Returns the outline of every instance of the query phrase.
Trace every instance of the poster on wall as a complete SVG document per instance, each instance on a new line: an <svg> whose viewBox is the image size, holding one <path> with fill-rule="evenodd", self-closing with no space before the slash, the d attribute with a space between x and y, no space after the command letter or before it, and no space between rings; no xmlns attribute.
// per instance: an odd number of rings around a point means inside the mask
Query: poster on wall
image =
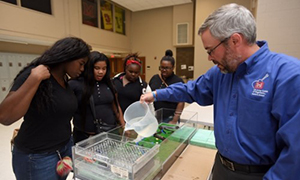
<svg viewBox="0 0 300 180"><path fill-rule="evenodd" d="M112 12L109 10L101 10L102 14L103 20L104 29L107 30L111 30L113 29L113 25Z"/></svg>
<svg viewBox="0 0 300 180"><path fill-rule="evenodd" d="M115 13L115 19L116 23L115 30L117 33L124 34L123 27L123 17L122 13L116 12Z"/></svg>
<svg viewBox="0 0 300 180"><path fill-rule="evenodd" d="M96 2L86 1L88 0L83 0L82 3L82 18L83 24L89 25L91 26L98 27L97 9L97 5Z"/></svg>

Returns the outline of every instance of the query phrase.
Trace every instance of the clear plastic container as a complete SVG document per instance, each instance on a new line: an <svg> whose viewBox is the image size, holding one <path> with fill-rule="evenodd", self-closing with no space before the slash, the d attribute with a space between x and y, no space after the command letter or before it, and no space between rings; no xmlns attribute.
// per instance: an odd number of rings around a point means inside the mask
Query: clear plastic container
<svg viewBox="0 0 300 180"><path fill-rule="evenodd" d="M123 142L121 136L116 135L105 132L92 137L78 143L73 147L73 155L74 169L75 177L79 178L82 180L115 179L129 179L133 180L140 179L145 179L151 173L160 169L161 165L158 161L153 158L159 151L159 146L157 145L151 148L142 147L128 142Z"/></svg>
<svg viewBox="0 0 300 180"><path fill-rule="evenodd" d="M130 138L125 141L122 138L123 128L118 127L108 133L100 134L76 144L73 148L73 153L74 171L75 177L81 180L122 180L126 179L135 180L146 180L161 179L163 176L188 144L190 139L193 135L198 127L197 122L197 112L184 112L185 115L181 117L180 125L177 123L178 129L159 144L152 142L148 142L142 141L145 143L151 143L143 145L140 147L134 147L133 150L134 154L140 151L139 148L146 152L145 154L140 154L138 157L130 159L130 154L125 156L126 161L124 161L123 154L127 154L127 148L123 149L112 144L114 143L121 144L121 147L125 145L126 146L128 141L132 141L137 135L136 133ZM155 114L158 123L163 122L163 114L168 113L169 109L159 109ZM104 151L94 151L98 148L105 144L112 143L111 148ZM118 154L117 158L105 153L110 152ZM131 144L134 146L138 146L139 145ZM138 111L131 113L139 113Z"/></svg>

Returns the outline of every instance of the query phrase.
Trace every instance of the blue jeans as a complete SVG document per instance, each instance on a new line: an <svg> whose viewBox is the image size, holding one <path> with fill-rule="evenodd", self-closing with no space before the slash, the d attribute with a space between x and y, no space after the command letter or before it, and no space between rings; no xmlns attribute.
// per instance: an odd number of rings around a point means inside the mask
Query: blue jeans
<svg viewBox="0 0 300 180"><path fill-rule="evenodd" d="M15 145L12 152L12 156L13 170L17 180L63 180L67 178L65 177L60 177L56 172L56 166L58 161L60 160L58 155L57 152L46 153L34 154L29 154L19 150ZM66 156L72 157L72 150L71 148L73 144L72 137L69 142L63 147L59 150L60 153L62 158Z"/></svg>

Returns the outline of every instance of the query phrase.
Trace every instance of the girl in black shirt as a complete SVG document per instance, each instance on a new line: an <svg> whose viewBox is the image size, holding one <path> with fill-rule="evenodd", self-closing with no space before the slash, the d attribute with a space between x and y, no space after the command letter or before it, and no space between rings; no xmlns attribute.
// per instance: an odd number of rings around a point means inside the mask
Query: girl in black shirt
<svg viewBox="0 0 300 180"><path fill-rule="evenodd" d="M167 87L172 84L184 81L181 78L174 74L174 70L175 60L172 56L173 56L173 52L170 50L165 51L165 56L161 59L159 68L161 72L160 73L153 76L150 81L149 84L153 92L157 89L162 89ZM181 114L184 107L184 102L178 102L180 103L175 102L159 101L158 102L154 102L154 106L156 111L162 108L164 108L163 112L162 110L163 116L163 121L169 123L175 124L179 122L179 118Z"/></svg>
<svg viewBox="0 0 300 180"><path fill-rule="evenodd" d="M61 177L57 174L56 169L57 162L60 160L59 153L61 157L72 156L71 146L73 145L71 137L71 126L70 121L77 108L77 102L75 97L67 82L67 77L76 78L83 72L85 63L87 62L90 51L90 47L85 42L78 38L72 37L68 37L58 41L48 50L39 57L33 61L18 74L14 80L13 85L9 93L0 105L0 122L5 125L10 125L23 117L24 120L17 135L14 140L14 145L12 153L13 170L17 179L31 179L35 180L42 179L64 179L67 177Z"/></svg>
<svg viewBox="0 0 300 180"><path fill-rule="evenodd" d="M71 80L69 83L75 94L78 102L80 106L76 112L73 119L74 126L73 133L74 142L76 143L89 137L89 136L108 131L118 126L116 124L122 125L124 128L125 124L122 112L119 105L117 98L117 94L115 89L112 84L110 77L110 65L109 60L103 53L95 52L91 52L90 59L86 66L86 69L84 73L84 78L82 77L76 80Z"/></svg>
<svg viewBox="0 0 300 180"><path fill-rule="evenodd" d="M140 78L141 64L142 62L139 60L137 52L133 54L129 54L124 60L124 72L118 74L113 78L113 82L117 90L118 94L118 100L119 100L122 111L124 113L127 107L140 99L140 96L146 92L152 92L150 88L146 82ZM153 107L152 102L149 106L151 111L153 112Z"/></svg>

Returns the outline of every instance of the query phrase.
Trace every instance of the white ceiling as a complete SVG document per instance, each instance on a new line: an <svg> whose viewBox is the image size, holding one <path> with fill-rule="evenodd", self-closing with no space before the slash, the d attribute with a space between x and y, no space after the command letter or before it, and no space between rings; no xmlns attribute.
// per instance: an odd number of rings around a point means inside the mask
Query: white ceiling
<svg viewBox="0 0 300 180"><path fill-rule="evenodd" d="M179 5L180 4L190 3L193 1L191 0L111 0L114 2L134 12L136 11L140 11L145 10L157 8L169 6Z"/></svg>

